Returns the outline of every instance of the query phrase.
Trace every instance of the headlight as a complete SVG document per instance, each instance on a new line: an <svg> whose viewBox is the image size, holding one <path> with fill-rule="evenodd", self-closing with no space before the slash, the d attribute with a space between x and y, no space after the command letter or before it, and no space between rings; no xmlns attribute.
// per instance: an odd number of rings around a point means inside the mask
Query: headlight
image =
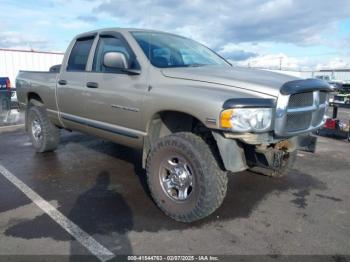
<svg viewBox="0 0 350 262"><path fill-rule="evenodd" d="M235 108L233 109L229 109L222 111L220 118L220 123L222 128L227 128L233 131L238 132L247 132L252 131L259 132L266 131L270 128L271 124L272 116L272 108Z"/></svg>

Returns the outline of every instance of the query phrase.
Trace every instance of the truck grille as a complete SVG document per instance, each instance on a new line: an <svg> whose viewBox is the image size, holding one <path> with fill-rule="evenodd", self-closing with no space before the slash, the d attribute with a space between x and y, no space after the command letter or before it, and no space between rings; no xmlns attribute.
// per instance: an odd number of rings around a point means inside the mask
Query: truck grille
<svg viewBox="0 0 350 262"><path fill-rule="evenodd" d="M291 114L287 116L286 127L287 130L290 131L296 131L305 130L309 128L310 122L312 118L312 114L310 113L306 113L304 114Z"/></svg>
<svg viewBox="0 0 350 262"><path fill-rule="evenodd" d="M295 108L308 106L312 106L313 102L313 93L311 92L307 92L309 93L302 93L291 95L288 105L289 108Z"/></svg>
<svg viewBox="0 0 350 262"><path fill-rule="evenodd" d="M294 135L299 133L308 132L319 127L323 124L324 116L328 103L328 97L327 92L317 91L300 93L289 95L281 95L278 100L277 104L275 126L275 134L282 136Z"/></svg>
<svg viewBox="0 0 350 262"><path fill-rule="evenodd" d="M319 92L319 96L320 104L325 104L327 101L327 93L325 92Z"/></svg>

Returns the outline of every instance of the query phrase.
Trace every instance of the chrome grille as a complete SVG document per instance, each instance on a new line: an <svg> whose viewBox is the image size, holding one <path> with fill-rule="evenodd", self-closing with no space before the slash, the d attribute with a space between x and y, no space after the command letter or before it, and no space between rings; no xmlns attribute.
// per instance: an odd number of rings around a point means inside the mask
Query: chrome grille
<svg viewBox="0 0 350 262"><path fill-rule="evenodd" d="M302 93L291 95L290 100L289 98L288 108L295 108L299 107L312 106L313 102L313 93L311 92L307 92L309 93Z"/></svg>
<svg viewBox="0 0 350 262"><path fill-rule="evenodd" d="M298 114L291 114L287 116L286 127L287 130L290 131L298 131L308 129L310 122L312 118L312 113L308 112L310 113Z"/></svg>
<svg viewBox="0 0 350 262"><path fill-rule="evenodd" d="M324 116L328 103L328 96L326 92L316 91L311 92L307 92L288 95L280 95L277 102L275 125L275 133L280 136L294 135L311 131L323 125L324 121Z"/></svg>
<svg viewBox="0 0 350 262"><path fill-rule="evenodd" d="M324 108L322 109L321 109L317 111L314 113L314 117L312 121L312 126L315 127L318 125L319 125L320 122L322 122L324 114L325 114L325 108Z"/></svg>
<svg viewBox="0 0 350 262"><path fill-rule="evenodd" d="M319 98L320 104L323 104L327 102L326 99L327 101L327 93L325 92L319 92Z"/></svg>

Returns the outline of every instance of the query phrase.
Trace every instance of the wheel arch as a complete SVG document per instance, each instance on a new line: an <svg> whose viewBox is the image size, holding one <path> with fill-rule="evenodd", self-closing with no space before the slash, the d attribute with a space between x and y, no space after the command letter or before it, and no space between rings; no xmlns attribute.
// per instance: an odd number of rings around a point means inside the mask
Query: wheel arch
<svg viewBox="0 0 350 262"><path fill-rule="evenodd" d="M35 92L29 92L27 95L27 102L28 106L30 104L37 106L43 106L44 104L44 103L41 97Z"/></svg>
<svg viewBox="0 0 350 262"><path fill-rule="evenodd" d="M143 150L142 157L142 167L145 168L146 164L147 157L150 151L153 144L160 138L174 133L181 132L192 132L202 136L208 143L208 139L209 140L214 143L215 151L217 148L216 142L212 134L210 129L203 124L199 119L191 114L179 111L171 110L164 110L158 112L154 114L148 122L147 127L147 135L144 140ZM220 159L219 160L221 164L221 157L219 154Z"/></svg>
<svg viewBox="0 0 350 262"><path fill-rule="evenodd" d="M27 97L27 104L25 112L25 130L28 131L28 111L31 106L37 106L41 107L45 104L44 103L42 99L37 93L33 92L28 92Z"/></svg>

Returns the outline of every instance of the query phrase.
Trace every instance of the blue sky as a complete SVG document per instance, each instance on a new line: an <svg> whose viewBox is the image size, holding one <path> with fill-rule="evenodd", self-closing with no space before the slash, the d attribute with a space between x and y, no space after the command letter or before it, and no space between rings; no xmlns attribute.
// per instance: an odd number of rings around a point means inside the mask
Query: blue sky
<svg viewBox="0 0 350 262"><path fill-rule="evenodd" d="M241 65L277 67L281 59L284 68L305 69L336 67L350 67L350 0L317 1L313 0L243 0L239 1L225 0L218 1L204 0L116 0L112 1L104 0L97 1L93 0L29 0L25 1L13 0L0 0L0 48L17 48L52 51L64 51L73 36L79 33L102 27L136 27L157 29L184 35L206 44L234 63Z"/></svg>

